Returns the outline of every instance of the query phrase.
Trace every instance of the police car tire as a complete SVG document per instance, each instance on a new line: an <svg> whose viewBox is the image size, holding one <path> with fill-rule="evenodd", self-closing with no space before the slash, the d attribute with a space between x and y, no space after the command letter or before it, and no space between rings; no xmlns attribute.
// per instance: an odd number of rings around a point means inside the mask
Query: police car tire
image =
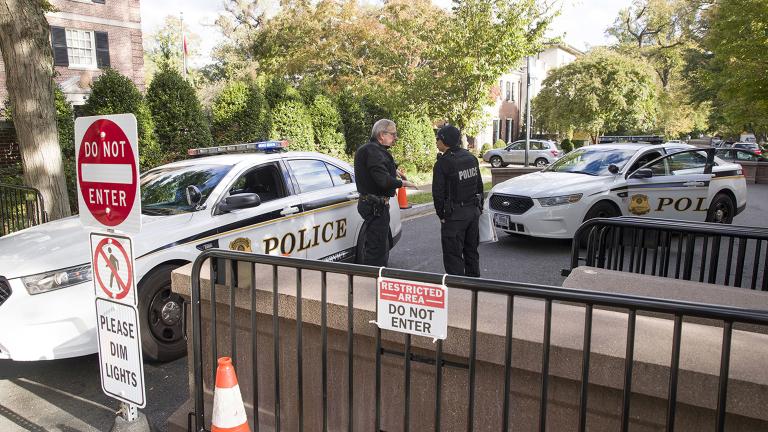
<svg viewBox="0 0 768 432"><path fill-rule="evenodd" d="M545 167L549 163L547 159L543 158L537 158L534 163L536 167L542 168Z"/></svg>
<svg viewBox="0 0 768 432"><path fill-rule="evenodd" d="M620 216L620 212L610 203L606 201L600 201L591 207L584 217L584 222L591 219L598 218L604 218L615 217Z"/></svg>
<svg viewBox="0 0 768 432"><path fill-rule="evenodd" d="M171 283L171 272L179 266L166 264L157 267L148 273L142 280L138 288L138 310L141 333L143 355L145 360L160 362L167 362L186 356L187 346L182 327L183 317L174 328L169 341L160 339L154 334L157 330L157 322L160 318L156 316L157 312L152 310L158 306L157 302L167 300L181 300L179 296L170 291ZM181 310L183 314L183 304ZM171 331L170 327L166 330Z"/></svg>
<svg viewBox="0 0 768 432"><path fill-rule="evenodd" d="M508 164L505 164L500 156L492 156L489 161L494 168L504 167Z"/></svg>
<svg viewBox="0 0 768 432"><path fill-rule="evenodd" d="M735 205L731 197L723 193L718 193L713 199L708 209L706 221L716 223L731 224L735 214ZM716 220L716 211L721 210L726 213L724 218L720 221Z"/></svg>

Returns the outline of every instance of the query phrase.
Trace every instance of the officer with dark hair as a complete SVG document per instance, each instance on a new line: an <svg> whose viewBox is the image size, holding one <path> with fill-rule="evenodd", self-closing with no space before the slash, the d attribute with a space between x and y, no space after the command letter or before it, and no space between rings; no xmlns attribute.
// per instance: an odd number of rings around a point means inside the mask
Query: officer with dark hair
<svg viewBox="0 0 768 432"><path fill-rule="evenodd" d="M478 246L479 242L479 218L482 208L483 183L477 158L466 150L460 147L461 131L452 125L446 125L438 130L436 137L436 145L443 154L434 165L432 189L435 209L441 223L441 239L445 271L449 274L480 277Z"/></svg>
<svg viewBox="0 0 768 432"><path fill-rule="evenodd" d="M387 119L381 119L374 124L370 141L359 147L355 154L354 163L354 169L357 189L360 194L358 205L358 211L364 220L359 245L363 246L357 250L357 263L379 266L387 266L390 246L389 224L390 222L389 205L390 198L394 196L397 189L403 186L413 187L413 183L409 182L402 171L398 170L389 149L397 140L396 124L392 121Z"/></svg>

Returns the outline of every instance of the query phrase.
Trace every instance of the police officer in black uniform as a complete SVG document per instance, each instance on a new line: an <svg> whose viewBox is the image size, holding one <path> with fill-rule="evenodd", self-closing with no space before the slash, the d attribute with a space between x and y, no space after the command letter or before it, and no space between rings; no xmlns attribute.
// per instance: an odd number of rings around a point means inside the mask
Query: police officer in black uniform
<svg viewBox="0 0 768 432"><path fill-rule="evenodd" d="M443 153L434 165L432 190L436 213L441 222L441 239L445 271L449 274L480 277L478 246L479 242L479 219L482 209L483 184L477 157L460 147L461 131L452 125L446 125L437 131L436 142L438 149Z"/></svg>
<svg viewBox="0 0 768 432"><path fill-rule="evenodd" d="M374 124L369 142L359 147L355 154L354 163L354 169L357 189L360 194L358 205L358 211L364 220L361 236L364 236L359 243L362 247L357 249L358 263L379 266L387 266L390 246L389 224L390 222L389 205L390 198L395 195L396 190L402 186L413 187L413 183L409 182L402 171L399 171L389 149L397 140L396 124L392 121L387 119L381 119Z"/></svg>

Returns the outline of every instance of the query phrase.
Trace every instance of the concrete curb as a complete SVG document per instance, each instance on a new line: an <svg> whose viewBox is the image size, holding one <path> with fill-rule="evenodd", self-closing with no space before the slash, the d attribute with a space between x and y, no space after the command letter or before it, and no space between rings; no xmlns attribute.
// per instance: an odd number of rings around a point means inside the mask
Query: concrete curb
<svg viewBox="0 0 768 432"><path fill-rule="evenodd" d="M415 205L408 209L401 209L401 221L408 220L434 213L434 206L432 202L427 203Z"/></svg>

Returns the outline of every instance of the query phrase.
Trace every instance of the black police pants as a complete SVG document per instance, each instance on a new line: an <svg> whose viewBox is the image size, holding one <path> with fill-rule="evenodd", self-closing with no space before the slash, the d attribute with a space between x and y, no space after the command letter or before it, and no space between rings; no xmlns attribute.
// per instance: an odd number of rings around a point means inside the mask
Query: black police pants
<svg viewBox="0 0 768 432"><path fill-rule="evenodd" d="M357 263L376 266L387 266L390 248L389 241L389 228L390 220L389 207L382 204L374 203L363 200L358 201L358 212L364 220L357 252L358 256Z"/></svg>
<svg viewBox="0 0 768 432"><path fill-rule="evenodd" d="M445 272L449 274L476 277L480 276L478 244L479 246L479 222L480 210L476 207L457 207L441 226L441 239Z"/></svg>

